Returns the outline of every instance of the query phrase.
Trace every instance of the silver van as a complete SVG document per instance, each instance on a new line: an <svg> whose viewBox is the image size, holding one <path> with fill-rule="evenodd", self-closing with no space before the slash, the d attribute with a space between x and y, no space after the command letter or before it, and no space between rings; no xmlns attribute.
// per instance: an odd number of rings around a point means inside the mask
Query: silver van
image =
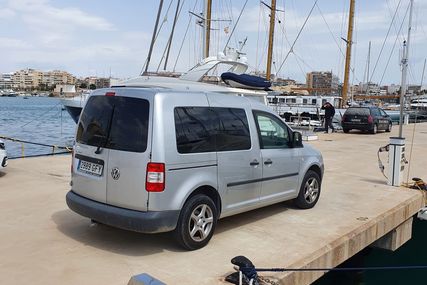
<svg viewBox="0 0 427 285"><path fill-rule="evenodd" d="M67 193L66 200L69 208L81 215L100 223L128 230L146 233L173 232L180 244L190 251L205 246L212 237L218 219L268 205L292 199L298 207L306 209L314 206L319 198L324 165L321 153L308 145L303 145L300 133L292 131L277 114L265 105L244 97L205 92L185 92L154 88L117 87L97 90L89 97L79 120L72 162L72 189Z"/></svg>

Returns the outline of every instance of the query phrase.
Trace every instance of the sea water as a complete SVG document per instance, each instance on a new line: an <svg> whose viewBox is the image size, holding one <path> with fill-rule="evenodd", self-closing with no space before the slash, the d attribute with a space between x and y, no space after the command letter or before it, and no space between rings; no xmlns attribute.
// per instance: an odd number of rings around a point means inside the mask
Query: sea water
<svg viewBox="0 0 427 285"><path fill-rule="evenodd" d="M413 223L412 238L398 249L395 252L369 247L363 250L342 264L340 267L344 268L359 267L389 267L420 266L427 266L427 248L425 244L427 235L427 221L420 220L415 217ZM334 272L330 272L312 284L314 285L332 285L336 284L357 285L399 285L426 284L427 269L395 269L391 270L369 270Z"/></svg>
<svg viewBox="0 0 427 285"><path fill-rule="evenodd" d="M20 97L0 97L0 136L6 137L38 143L60 146L72 146L76 127L76 125L62 105L58 98L42 97L32 96L27 99ZM6 146L7 153L10 158L46 154L52 153L52 147L39 146L26 143L20 143L2 139ZM55 149L55 152L60 152L64 150Z"/></svg>

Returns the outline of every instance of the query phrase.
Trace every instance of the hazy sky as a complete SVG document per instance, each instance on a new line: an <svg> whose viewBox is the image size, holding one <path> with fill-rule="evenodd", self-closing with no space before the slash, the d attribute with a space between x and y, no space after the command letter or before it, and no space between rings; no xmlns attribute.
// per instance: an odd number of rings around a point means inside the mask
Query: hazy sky
<svg viewBox="0 0 427 285"><path fill-rule="evenodd" d="M130 77L138 75L147 56L159 1L151 0L77 0L73 1L57 0L0 0L0 72L9 72L25 68L34 68L43 70L62 69L78 76L96 75L101 76ZM341 37L346 38L349 0L319 0L291 53L287 55L301 27L314 4L315 0L277 0L278 12L275 33L274 74L287 56L278 76L292 78L305 83L305 73L312 70L333 72L343 79L344 58L339 48L345 53L345 44ZM369 41L372 41L370 71L373 82L385 84L400 83L399 51L407 34L409 0L356 0L354 44L352 64L355 72L350 81L357 83L364 80L365 75ZM266 46L268 23L268 9L257 0L249 0L228 46L234 47L247 36L247 42L243 49L252 70L265 70ZM196 25L196 17L190 17L189 11L201 13L203 0L180 0L183 4L173 40L167 70L185 71L201 58L201 28ZM411 42L409 83L420 84L424 60L427 56L427 16L427 0L415 0ZM213 0L213 23L211 56L222 50L244 5L245 0ZM157 69L171 29L177 0L165 0L162 18L163 25L155 49L150 70ZM390 26L390 31L381 56L379 54ZM389 25L397 9L394 25ZM182 44L180 58L176 59ZM396 36L401 26L400 36ZM406 14L406 21L401 24ZM188 22L189 28L185 37Z"/></svg>

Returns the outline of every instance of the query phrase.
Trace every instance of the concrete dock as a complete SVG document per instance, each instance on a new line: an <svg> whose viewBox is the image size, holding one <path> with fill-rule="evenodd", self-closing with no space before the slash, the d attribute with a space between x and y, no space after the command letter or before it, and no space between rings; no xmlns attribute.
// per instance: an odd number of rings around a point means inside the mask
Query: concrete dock
<svg viewBox="0 0 427 285"><path fill-rule="evenodd" d="M147 235L125 231L101 225L91 225L90 221L70 211L65 204L65 194L70 188L70 156L62 156L11 160L6 170L0 173L0 274L2 284L126 284L133 275L145 272L168 284L224 284L223 278L233 271L230 261L236 255L246 255L258 267L312 268L317 267L335 267L362 249L380 239L377 245L394 249L410 238L412 217L424 204L424 197L420 191L388 186L378 168L377 157L378 148L387 144L390 136L396 135L398 126L392 132L372 135L355 132L349 133L319 134L319 140L310 143L322 151L326 167L319 203L311 210L301 210L294 208L291 203L279 204L220 220L212 240L205 248L197 251L187 252L180 249L169 234ZM417 176L427 180L426 164L427 158L427 123L416 125L410 169L410 177ZM318 272L290 272L286 273L265 273L259 274L282 284L309 284L325 273ZM405 127L406 155L409 161L414 124ZM380 156L387 162L387 153Z"/></svg>

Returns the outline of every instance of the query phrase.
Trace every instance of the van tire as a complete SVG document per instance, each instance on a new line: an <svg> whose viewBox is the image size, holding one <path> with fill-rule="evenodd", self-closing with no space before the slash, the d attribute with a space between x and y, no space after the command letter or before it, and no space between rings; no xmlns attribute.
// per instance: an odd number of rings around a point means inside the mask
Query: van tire
<svg viewBox="0 0 427 285"><path fill-rule="evenodd" d="M343 129L344 134L345 133L349 133L350 129L344 128Z"/></svg>
<svg viewBox="0 0 427 285"><path fill-rule="evenodd" d="M386 132L391 132L392 127L392 123L390 122L388 125L387 130L386 128Z"/></svg>
<svg viewBox="0 0 427 285"><path fill-rule="evenodd" d="M211 239L216 226L218 216L216 207L212 199L207 196L202 194L198 194L190 198L184 205L181 211L176 228L174 231L175 238L181 246L188 250L195 250L204 247ZM196 222L193 217L196 217L200 219ZM196 224L200 222L200 226Z"/></svg>
<svg viewBox="0 0 427 285"><path fill-rule="evenodd" d="M299 193L298 197L294 200L294 204L299 208L303 209L307 209L311 208L315 206L320 196L321 188L321 181L320 177L318 173L312 170L308 170L304 177L304 178L301 184Z"/></svg>

